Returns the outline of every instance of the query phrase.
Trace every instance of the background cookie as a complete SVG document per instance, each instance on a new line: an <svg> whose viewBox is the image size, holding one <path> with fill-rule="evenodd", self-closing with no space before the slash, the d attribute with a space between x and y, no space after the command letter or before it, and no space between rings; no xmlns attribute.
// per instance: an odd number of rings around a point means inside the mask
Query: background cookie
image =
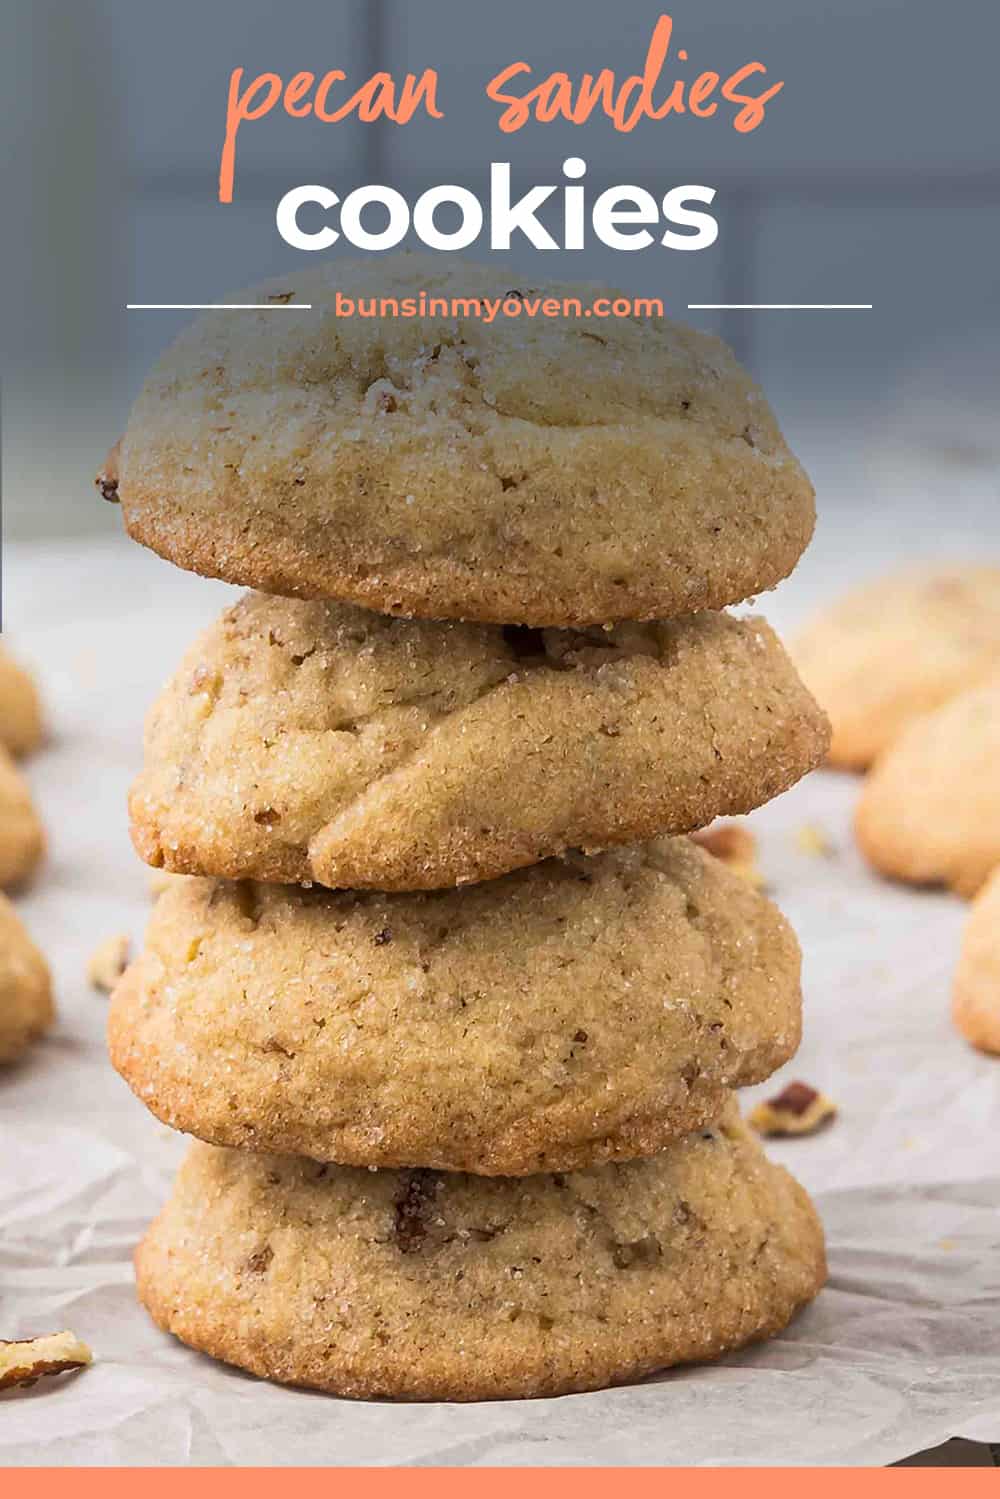
<svg viewBox="0 0 1000 1499"><path fill-rule="evenodd" d="M12 1061L38 1036L48 1029L54 1017L49 970L44 959L30 938L9 900L0 893L0 1064Z"/></svg>
<svg viewBox="0 0 1000 1499"><path fill-rule="evenodd" d="M44 835L27 785L7 751L0 746L0 888L8 888L21 883L34 871L44 851Z"/></svg>
<svg viewBox="0 0 1000 1499"><path fill-rule="evenodd" d="M966 897L974 895L1000 860L1000 676L988 684L958 696L933 713L916 720L879 761L866 780L856 814L857 840L869 861L884 874L916 883L944 883Z"/></svg>
<svg viewBox="0 0 1000 1499"><path fill-rule="evenodd" d="M166 1123L219 1144L286 1151L358 1165L415 1165L513 1175L646 1154L719 1113L723 1088L763 1079L795 1052L800 1030L799 955L794 936L775 906L685 839L586 858L579 854L459 891L390 896L189 880L161 895L150 921L146 951L117 987L110 1016L111 1059L145 1104Z"/></svg>
<svg viewBox="0 0 1000 1499"><path fill-rule="evenodd" d="M40 701L33 679L8 653L0 643L0 742L12 755L22 755L38 747L43 737L43 727Z"/></svg>
<svg viewBox="0 0 1000 1499"><path fill-rule="evenodd" d="M1000 1054L1000 867L998 867L976 898L967 922L953 990L953 1017L958 1030L975 1046L986 1052Z"/></svg>
<svg viewBox="0 0 1000 1499"><path fill-rule="evenodd" d="M719 1127L687 1137L654 1159L563 1176L489 1179L415 1171L371 1172L195 1145L180 1173L172 1197L137 1252L138 1293L157 1323L194 1347L269 1378L356 1397L464 1400L560 1394L623 1382L677 1362L707 1358L782 1329L825 1279L822 1232L806 1194L786 1172L768 1163L732 1111Z"/></svg>
<svg viewBox="0 0 1000 1499"><path fill-rule="evenodd" d="M147 719L146 766L130 797L134 842L147 863L186 873L388 889L431 888L490 878L572 847L602 847L695 828L721 813L746 811L784 790L823 758L827 726L766 623L710 613L678 621L575 632L394 620L349 606L298 602L250 593L197 642Z"/></svg>
<svg viewBox="0 0 1000 1499"><path fill-rule="evenodd" d="M1000 670L1000 565L911 568L863 586L823 613L793 644L791 653L806 683L831 718L833 732L829 763L858 770L867 767L912 720Z"/></svg>
<svg viewBox="0 0 1000 1499"><path fill-rule="evenodd" d="M133 410L119 455L98 480L103 494L120 499L129 534L183 567L278 594L342 599L387 613L559 626L673 616L733 603L774 585L790 572L811 536L814 514L811 485L787 447L761 393L720 341L663 319L512 318L337 319L332 298L338 289L358 297L551 295L590 302L608 288L577 284L525 289L510 269L407 255L327 264L237 296L239 301L301 301L313 307L295 318L209 313L184 333L151 374Z"/></svg>

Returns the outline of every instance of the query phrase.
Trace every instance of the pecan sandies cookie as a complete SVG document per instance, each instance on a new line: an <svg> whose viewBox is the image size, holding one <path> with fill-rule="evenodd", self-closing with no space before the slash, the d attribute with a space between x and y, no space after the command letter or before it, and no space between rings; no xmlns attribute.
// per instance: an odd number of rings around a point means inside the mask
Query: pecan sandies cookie
<svg viewBox="0 0 1000 1499"><path fill-rule="evenodd" d="M120 501L128 533L179 566L272 593L347 601L390 614L562 626L669 617L726 605L772 587L791 571L813 533L814 507L810 483L787 446L763 395L721 341L663 318L534 317L487 320L460 309L407 318L337 316L336 292L360 299L503 297L518 281L503 267L407 255L326 264L238 295L240 302L309 304L296 314L208 312L177 340L150 376L132 412L120 450L97 479L102 495ZM590 304L607 287L553 284L538 294Z"/></svg>
<svg viewBox="0 0 1000 1499"><path fill-rule="evenodd" d="M6 749L0 746L0 888L7 889L20 886L32 875L42 858L45 848L44 831L26 782Z"/></svg>
<svg viewBox="0 0 1000 1499"><path fill-rule="evenodd" d="M350 606L300 602L250 594L225 614L192 648L147 719L145 769L132 790L130 805L135 846L147 863L181 873L384 889L432 888L491 878L573 847L596 849L695 829L719 815L748 811L787 788L820 761L827 745L827 725L774 635L763 621L708 614L676 621L569 632L392 619Z"/></svg>
<svg viewBox="0 0 1000 1499"><path fill-rule="evenodd" d="M891 877L917 884L945 884L969 899L977 893L1000 859L1000 674L988 684L959 695L934 712L919 718L886 752L866 779L856 814L856 833L861 850L877 870Z"/></svg>
<svg viewBox="0 0 1000 1499"><path fill-rule="evenodd" d="M353 1397L464 1400L556 1395L629 1381L676 1363L706 1359L779 1332L823 1284L826 1272L822 1230L805 1192L786 1171L768 1162L733 1109L717 1125L686 1137L656 1158L571 1174L492 1179L422 1171L368 1171L196 1145L183 1165L169 1202L137 1251L139 1295L158 1324L191 1346L270 1379Z"/></svg>
<svg viewBox="0 0 1000 1499"><path fill-rule="evenodd" d="M794 934L772 903L685 838L585 858L578 854L458 891L398 896L188 879L160 896L150 921L145 952L117 985L109 1020L112 1060L142 1101L167 1124L215 1143L288 1152L362 1166L414 1165L509 1176L649 1154L718 1113L725 1089L763 1080L794 1053L800 1036L800 957Z"/></svg>
<svg viewBox="0 0 1000 1499"><path fill-rule="evenodd" d="M12 1062L38 1037L50 1027L55 1016L48 966L7 898L0 894L0 1063Z"/></svg>
<svg viewBox="0 0 1000 1499"><path fill-rule="evenodd" d="M975 900L966 925L953 991L952 1012L955 1025L970 1043L985 1052L1000 1055L1000 863Z"/></svg>
<svg viewBox="0 0 1000 1499"><path fill-rule="evenodd" d="M44 737L43 717L39 695L32 676L8 652L0 643L0 742L12 755L21 756L38 748Z"/></svg>
<svg viewBox="0 0 1000 1499"><path fill-rule="evenodd" d="M865 769L900 736L913 720L1000 671L1000 566L969 565L908 568L855 590L819 615L792 644L792 655L810 689L831 718L833 732L829 763L848 769Z"/></svg>

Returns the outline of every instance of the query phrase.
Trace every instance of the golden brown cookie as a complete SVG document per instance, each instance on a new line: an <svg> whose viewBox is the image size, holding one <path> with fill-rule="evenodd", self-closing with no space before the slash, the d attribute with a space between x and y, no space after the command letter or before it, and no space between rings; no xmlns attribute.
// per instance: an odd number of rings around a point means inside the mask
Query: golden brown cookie
<svg viewBox="0 0 1000 1499"><path fill-rule="evenodd" d="M49 1028L54 1018L50 976L45 961L28 934L9 900L0 893L0 1063L12 1062L36 1038Z"/></svg>
<svg viewBox="0 0 1000 1499"><path fill-rule="evenodd" d="M0 888L9 888L20 884L34 871L44 852L44 834L27 785L7 751L0 745Z"/></svg>
<svg viewBox="0 0 1000 1499"><path fill-rule="evenodd" d="M386 889L435 888L494 877L572 847L597 848L690 830L722 813L746 811L780 793L821 760L828 727L766 624L711 613L678 621L573 632L392 619L344 605L297 602L250 593L197 641L147 719L146 766L130 797L134 842L146 862L184 873Z"/></svg>
<svg viewBox="0 0 1000 1499"><path fill-rule="evenodd" d="M789 1174L768 1162L733 1109L718 1126L688 1136L654 1159L571 1174L491 1179L420 1171L366 1171L195 1145L181 1170L171 1198L136 1253L139 1295L158 1324L193 1347L265 1377L351 1397L462 1400L554 1395L625 1382L679 1362L706 1359L781 1331L826 1279L822 1230L806 1193Z"/></svg>
<svg viewBox="0 0 1000 1499"><path fill-rule="evenodd" d="M0 743L13 755L20 756L37 748L43 739L43 726L40 700L32 677L8 653L0 643Z"/></svg>
<svg viewBox="0 0 1000 1499"><path fill-rule="evenodd" d="M391 614L564 626L679 615L730 604L773 586L790 572L810 538L815 518L811 485L788 448L761 393L719 340L662 318L497 317L354 318L336 315L334 295L404 299L410 296L500 298L508 291L592 300L608 288L576 284L524 289L509 269L404 255L326 264L240 294L237 301L312 304L302 312L207 313L181 336L150 376L133 410L121 447L97 480L103 495L120 500L131 536L182 567L277 594L340 599Z"/></svg>
<svg viewBox="0 0 1000 1499"><path fill-rule="evenodd" d="M952 1013L956 1027L971 1044L986 1052L1000 1055L1000 867L998 867L977 896L967 922L954 984Z"/></svg>
<svg viewBox="0 0 1000 1499"><path fill-rule="evenodd" d="M835 606L824 611L792 645L792 655L807 685L830 716L833 728L829 763L846 768L865 769L916 718L1000 670L1000 566L965 566L909 568L853 591Z"/></svg>
<svg viewBox="0 0 1000 1499"><path fill-rule="evenodd" d="M190 880L162 894L150 919L146 951L116 988L110 1016L111 1059L144 1103L169 1125L219 1144L302 1154L361 1166L415 1165L509 1176L649 1154L718 1113L724 1089L764 1079L795 1052L800 1034L799 951L791 929L770 902L684 838L597 856L574 855L459 891L391 896Z"/></svg>
<svg viewBox="0 0 1000 1499"><path fill-rule="evenodd" d="M856 813L856 837L865 856L881 873L913 883L945 884L967 898L975 895L1000 860L1000 675L991 682L955 697L938 710L914 721L882 757L866 779Z"/></svg>

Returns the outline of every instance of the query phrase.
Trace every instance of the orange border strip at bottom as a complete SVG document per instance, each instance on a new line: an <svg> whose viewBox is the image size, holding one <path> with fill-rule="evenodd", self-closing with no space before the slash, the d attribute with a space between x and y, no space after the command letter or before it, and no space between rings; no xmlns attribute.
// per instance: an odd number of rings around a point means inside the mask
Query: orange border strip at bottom
<svg viewBox="0 0 1000 1499"><path fill-rule="evenodd" d="M277 1485L285 1488L297 1499L329 1498L334 1489L377 1499L471 1499L510 1499L512 1485L517 1487L517 1499L609 1499L609 1493L628 1485L628 1499L662 1499L672 1491L686 1499L733 1499L734 1480L739 1480L741 1499L846 1499L865 1499L869 1495L905 1495L907 1499L938 1499L945 1485L952 1495L1000 1495L997 1469L971 1468L950 1470L910 1468L417 1468L333 1468L127 1468L81 1469L50 1468L22 1469L10 1492L73 1499L136 1499L138 1482L141 1499L177 1499L181 1484L184 1499L273 1499Z"/></svg>

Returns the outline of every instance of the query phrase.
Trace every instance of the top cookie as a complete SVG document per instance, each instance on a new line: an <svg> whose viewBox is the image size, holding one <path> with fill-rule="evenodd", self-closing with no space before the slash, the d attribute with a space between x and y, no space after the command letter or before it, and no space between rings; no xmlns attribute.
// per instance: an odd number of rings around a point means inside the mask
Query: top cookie
<svg viewBox="0 0 1000 1499"><path fill-rule="evenodd" d="M916 718L1000 670L1000 566L912 567L854 590L831 609L824 611L792 646L792 653L806 683L832 719L833 735L829 758L832 764L851 769L865 769Z"/></svg>
<svg viewBox="0 0 1000 1499"><path fill-rule="evenodd" d="M38 694L31 676L0 646L0 743L14 755L19 756L38 748L43 736L42 714Z"/></svg>
<svg viewBox="0 0 1000 1499"><path fill-rule="evenodd" d="M134 407L119 455L98 481L104 496L121 500L128 533L181 567L278 594L349 601L389 614L563 626L680 615L731 603L773 586L791 571L812 534L812 489L760 392L720 341L665 319L437 316L337 316L336 291L360 299L541 297L576 298L585 308L607 288L572 284L527 289L510 269L406 255L324 265L241 294L238 301L312 304L308 312L209 312L182 335L154 370Z"/></svg>

